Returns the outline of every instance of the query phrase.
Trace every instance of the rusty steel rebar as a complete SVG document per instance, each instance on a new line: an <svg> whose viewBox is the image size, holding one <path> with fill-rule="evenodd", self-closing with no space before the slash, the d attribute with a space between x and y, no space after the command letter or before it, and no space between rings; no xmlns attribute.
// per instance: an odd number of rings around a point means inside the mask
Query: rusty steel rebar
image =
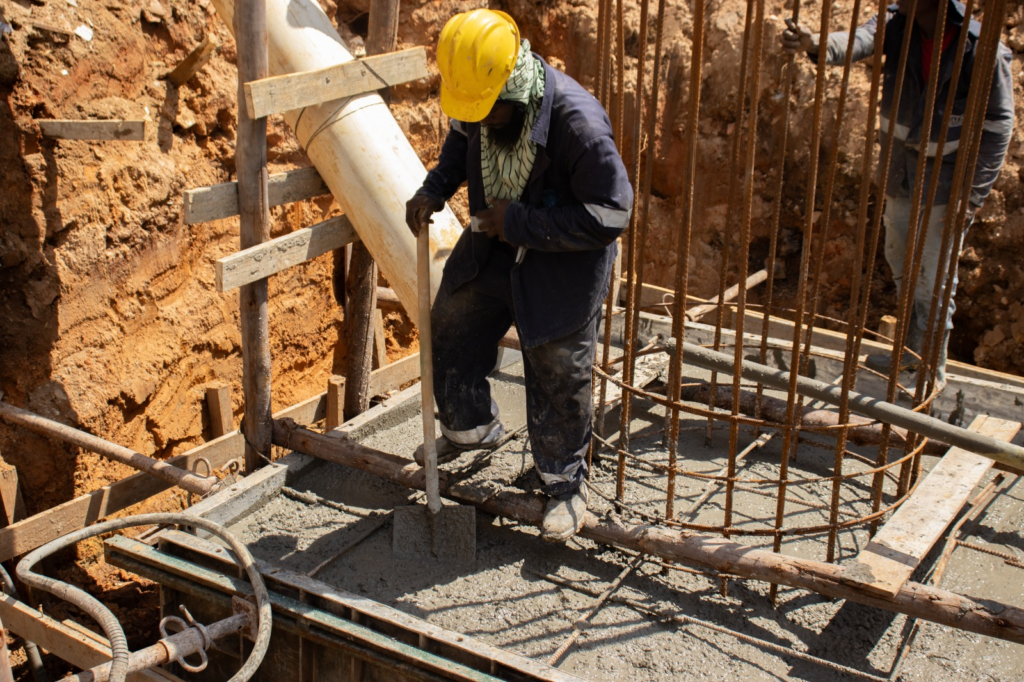
<svg viewBox="0 0 1024 682"><path fill-rule="evenodd" d="M677 244L676 276L673 321L673 333L678 342L669 365L668 395L670 403L678 403L682 371L685 324L685 303L687 299L689 272L689 255L694 217L693 200L694 196L693 183L696 172L696 151L706 18L704 2L695 2L694 6L693 27L693 43L688 91L687 129L686 136L686 158L684 166L683 221ZM675 495L675 476L672 470L675 466L678 446L679 410L674 407L670 409L671 418L668 427L668 451L670 467L667 483L667 500L673 500ZM626 459L620 454L620 476Z"/></svg>
<svg viewBox="0 0 1024 682"><path fill-rule="evenodd" d="M220 480L215 477L202 477L168 463L153 458L64 424L43 417L0 400L0 418L9 423L17 425L44 436L55 438L64 442L90 451L156 477L191 493L206 496L220 487Z"/></svg>

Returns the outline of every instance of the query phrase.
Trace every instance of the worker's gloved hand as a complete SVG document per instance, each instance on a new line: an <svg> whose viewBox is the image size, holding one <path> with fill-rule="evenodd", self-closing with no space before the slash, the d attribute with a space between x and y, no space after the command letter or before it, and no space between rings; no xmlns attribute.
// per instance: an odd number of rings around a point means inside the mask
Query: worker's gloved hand
<svg viewBox="0 0 1024 682"><path fill-rule="evenodd" d="M13 33L13 28L8 24L3 21L0 21L0 39L8 40L10 35Z"/></svg>
<svg viewBox="0 0 1024 682"><path fill-rule="evenodd" d="M433 214L442 210L444 206L444 202L425 194L417 193L407 202L406 209L406 222L413 235L418 237L421 226L428 229L431 218Z"/></svg>
<svg viewBox="0 0 1024 682"><path fill-rule="evenodd" d="M499 199L489 198L488 201L490 208L478 212L475 217L478 219L478 231L486 234L491 237L496 237L505 242L504 233L504 221L507 208L512 202L506 199Z"/></svg>
<svg viewBox="0 0 1024 682"><path fill-rule="evenodd" d="M819 36L802 24L798 24L788 17L785 21L787 28L782 34L780 40L783 50L791 53L802 52L812 54L817 54L819 49Z"/></svg>

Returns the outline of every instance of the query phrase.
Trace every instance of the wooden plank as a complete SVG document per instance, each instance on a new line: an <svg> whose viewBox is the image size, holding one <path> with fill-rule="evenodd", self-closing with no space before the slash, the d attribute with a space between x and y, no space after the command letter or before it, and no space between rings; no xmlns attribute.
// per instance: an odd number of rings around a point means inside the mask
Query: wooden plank
<svg viewBox="0 0 1024 682"><path fill-rule="evenodd" d="M180 87L193 77L198 71L210 61L220 47L220 40L213 34L207 34L202 41L167 77L174 85Z"/></svg>
<svg viewBox="0 0 1024 682"><path fill-rule="evenodd" d="M374 340L373 359L376 370L387 366L386 338L382 311L377 307L374 316Z"/></svg>
<svg viewBox="0 0 1024 682"><path fill-rule="evenodd" d="M337 216L326 221L256 245L216 261L216 283L218 291L223 292L262 280L274 274L317 257L335 249L357 240L358 236L347 217Z"/></svg>
<svg viewBox="0 0 1024 682"><path fill-rule="evenodd" d="M993 464L991 459L955 447L950 449L855 559L843 567L842 581L858 586L869 593L893 597L897 594L958 513ZM1020 423L979 415L970 426L970 430L1009 442L1021 428Z"/></svg>
<svg viewBox="0 0 1024 682"><path fill-rule="evenodd" d="M238 205L237 182L232 181L211 186L184 191L184 223L193 224L231 217L238 215ZM271 207L331 194L316 168L310 167L270 175L268 181L268 200Z"/></svg>
<svg viewBox="0 0 1024 682"><path fill-rule="evenodd" d="M386 366L371 373L370 388L370 395L381 395L396 389L409 382L418 379L420 375L419 358L419 353L415 353Z"/></svg>
<svg viewBox="0 0 1024 682"><path fill-rule="evenodd" d="M0 599L0 618L6 627L25 639L35 642L38 646L80 669L87 669L112 660L109 645L105 645L94 636L87 636L68 626L35 610L10 596L2 595ZM127 678L128 682L166 682L170 679L178 679L150 671L129 674Z"/></svg>
<svg viewBox="0 0 1024 682"><path fill-rule="evenodd" d="M145 139L146 122L142 120L54 120L36 120L42 135L54 139L77 140L104 140L141 141Z"/></svg>
<svg viewBox="0 0 1024 682"><path fill-rule="evenodd" d="M141 472L69 501L0 530L0 561L6 561L38 547L45 543L98 521L107 516L143 501L172 487L168 482L146 473ZM243 440L237 431L213 440L168 461L176 466L191 469L192 463L205 456L216 469L243 454Z"/></svg>
<svg viewBox="0 0 1024 682"><path fill-rule="evenodd" d="M344 402L345 378L337 375L332 375L328 381L326 423L326 428L329 430L336 428L344 422L343 407Z"/></svg>
<svg viewBox="0 0 1024 682"><path fill-rule="evenodd" d="M232 400L230 386L223 382L214 382L206 387L206 399L210 420L211 432L214 438L218 438L234 430Z"/></svg>
<svg viewBox="0 0 1024 682"><path fill-rule="evenodd" d="M17 468L5 462L0 462L0 504L2 504L2 518L0 522L4 526L8 526L22 519L26 516L25 506L18 482Z"/></svg>
<svg viewBox="0 0 1024 682"><path fill-rule="evenodd" d="M266 78L245 83L244 88L247 109L254 119L378 90L391 86L423 78L429 76L425 48L418 47L337 64L321 69Z"/></svg>

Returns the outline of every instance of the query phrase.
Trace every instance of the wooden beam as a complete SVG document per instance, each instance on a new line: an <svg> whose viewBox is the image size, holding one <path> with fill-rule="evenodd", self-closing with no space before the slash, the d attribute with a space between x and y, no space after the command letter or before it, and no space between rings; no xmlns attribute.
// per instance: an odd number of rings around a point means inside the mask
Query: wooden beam
<svg viewBox="0 0 1024 682"><path fill-rule="evenodd" d="M269 73L267 10L265 0L235 0L233 21L237 56L238 79L237 96L238 107L235 152L235 164L238 180L239 234L241 250L246 250L270 240L270 225L267 157L267 119L253 114L251 108L242 106L246 83L266 78ZM272 411L271 382L272 371L269 340L268 282L264 276L242 286L239 296L243 368L242 378L244 411L243 429L246 445L244 472L251 475L269 457L271 448Z"/></svg>
<svg viewBox="0 0 1024 682"><path fill-rule="evenodd" d="M328 379L327 406L325 422L328 430L334 429L341 425L344 421L343 407L344 403L345 377L334 375Z"/></svg>
<svg viewBox="0 0 1024 682"><path fill-rule="evenodd" d="M403 385L420 377L419 352L391 363L380 369L371 372L369 392L371 396L384 394L399 388Z"/></svg>
<svg viewBox="0 0 1024 682"><path fill-rule="evenodd" d="M193 77L198 71L210 61L220 47L220 40L213 34L207 34L201 42L166 78L179 88Z"/></svg>
<svg viewBox="0 0 1024 682"><path fill-rule="evenodd" d="M855 559L843 566L842 580L869 593L891 598L898 594L917 567L958 514L976 486L984 477L993 464L991 459L954 447L944 456ZM980 415L971 424L970 430L1009 442L1021 428L1022 424Z"/></svg>
<svg viewBox="0 0 1024 682"><path fill-rule="evenodd" d="M53 139L76 140L93 140L102 141L109 140L132 141L141 141L145 139L146 122L142 120L36 120L42 135Z"/></svg>
<svg viewBox="0 0 1024 682"><path fill-rule="evenodd" d="M5 463L0 463L0 503L3 509L3 517L0 521L4 526L8 526L20 520L26 516L25 506L18 481L18 474L15 466Z"/></svg>
<svg viewBox="0 0 1024 682"><path fill-rule="evenodd" d="M387 364L386 341L385 330L383 322L383 315L380 309L376 308L374 316L374 329L373 333L374 349L373 359L374 363L374 369L384 368Z"/></svg>
<svg viewBox="0 0 1024 682"><path fill-rule="evenodd" d="M376 313L376 298L378 271L372 256L364 244L354 245L346 285L348 300L345 319L346 345L346 379L344 409L345 419L351 419L367 409L371 398L370 385L374 344L374 317Z"/></svg>
<svg viewBox="0 0 1024 682"><path fill-rule="evenodd" d="M410 49L373 56L333 65L322 69L260 79L254 79L244 84L244 98L247 110L253 118L260 118L330 101L375 91L387 87L423 78L429 76L425 48L417 47Z"/></svg>
<svg viewBox="0 0 1024 682"><path fill-rule="evenodd" d="M358 236L347 217L338 216L320 223L262 243L220 259L215 264L217 290L223 292L264 280L271 275L300 264L357 240Z"/></svg>
<svg viewBox="0 0 1024 682"><path fill-rule="evenodd" d="M238 182L232 181L211 186L184 191L184 223L193 224L226 218L238 215ZM309 167L270 175L268 181L268 197L271 207L331 194L316 168Z"/></svg>
<svg viewBox="0 0 1024 682"><path fill-rule="evenodd" d="M0 599L0 618L5 626L25 639L34 642L40 647L78 668L85 669L110 661L112 656L109 644L103 644L105 640L96 636L88 636L71 627L37 611L10 596L2 595ZM127 675L128 682L166 682L179 679L167 673L150 671L143 671Z"/></svg>
<svg viewBox="0 0 1024 682"><path fill-rule="evenodd" d="M218 438L234 430L232 401L230 385L223 382L216 382L206 386L206 399L210 422L211 432L214 438Z"/></svg>

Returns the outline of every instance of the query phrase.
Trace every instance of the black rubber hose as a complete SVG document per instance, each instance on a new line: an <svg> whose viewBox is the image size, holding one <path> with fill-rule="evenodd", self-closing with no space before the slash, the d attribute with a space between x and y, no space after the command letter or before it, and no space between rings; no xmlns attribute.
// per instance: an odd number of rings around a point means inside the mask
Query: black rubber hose
<svg viewBox="0 0 1024 682"><path fill-rule="evenodd" d="M220 525L201 517L178 513L152 513L111 520L85 528L52 541L30 552L18 564L16 570L19 579L29 586L43 590L75 605L93 617L103 630L111 645L112 657L109 682L124 682L128 671L129 651L124 631L114 614L95 598L79 588L33 572L34 566L44 558L91 537L142 525L173 525L200 528L224 540L234 552L252 585L258 608L258 630L253 649L245 663L228 682L247 682L257 670L268 649L272 625L271 605L266 586L247 547Z"/></svg>
<svg viewBox="0 0 1024 682"><path fill-rule="evenodd" d="M51 682L46 672L43 664L38 646L33 642L27 639L23 638L27 658L32 675L35 682ZM20 600L20 596L11 577L4 567L0 563L0 582L2 582L3 591L10 597Z"/></svg>

